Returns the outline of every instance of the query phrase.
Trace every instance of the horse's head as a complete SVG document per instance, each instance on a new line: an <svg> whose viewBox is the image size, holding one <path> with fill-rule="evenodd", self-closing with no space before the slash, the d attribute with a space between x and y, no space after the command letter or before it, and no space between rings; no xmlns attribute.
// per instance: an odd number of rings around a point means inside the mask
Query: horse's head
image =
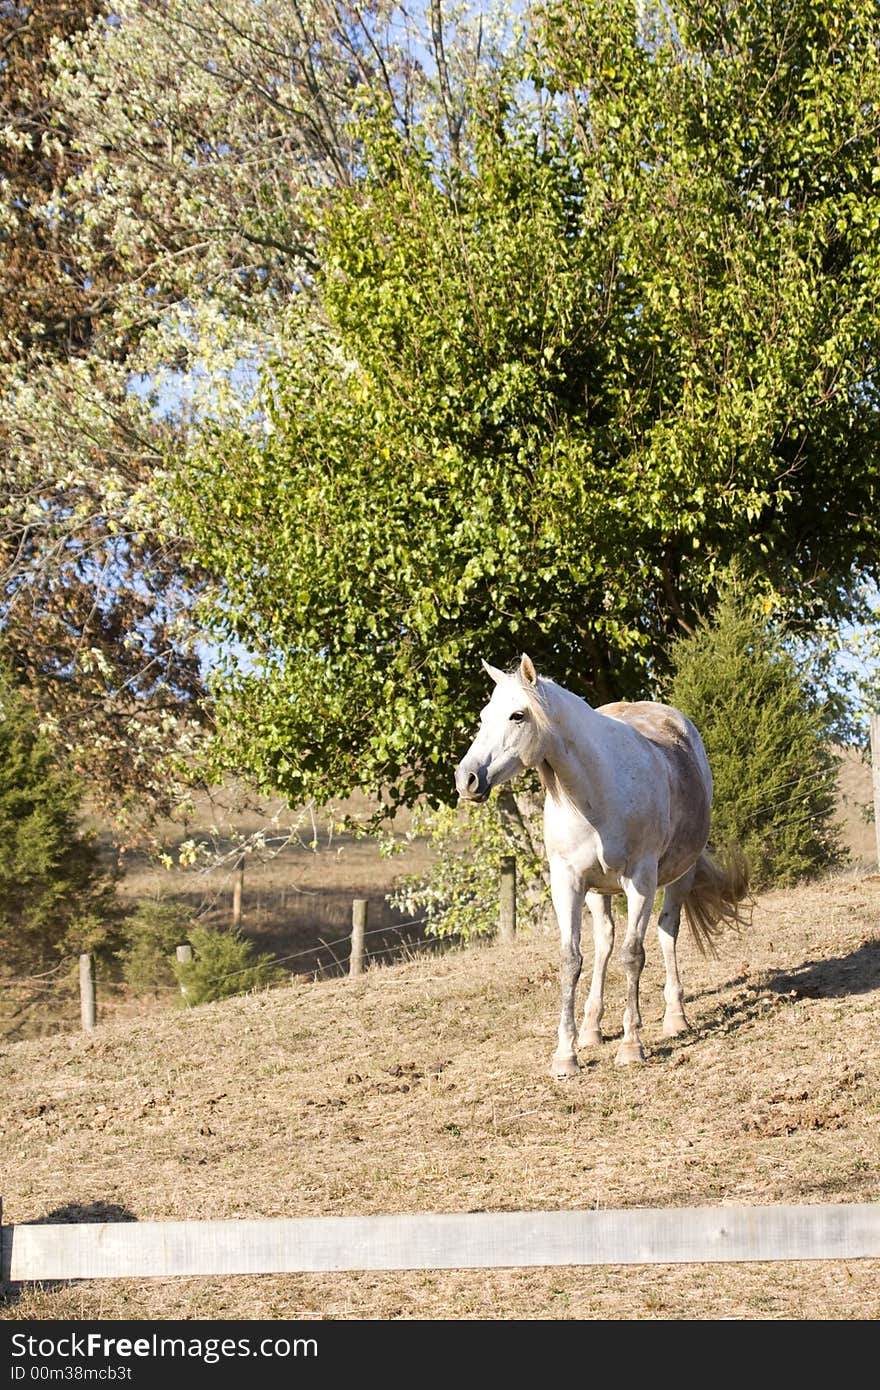
<svg viewBox="0 0 880 1390"><path fill-rule="evenodd" d="M456 769L455 781L460 799L482 803L487 799L492 788L511 779L526 768L538 766L543 759L546 725L538 693L539 678L530 658L524 654L518 668L510 675L483 662L483 667L495 683L495 688L489 701L480 713L480 731Z"/></svg>

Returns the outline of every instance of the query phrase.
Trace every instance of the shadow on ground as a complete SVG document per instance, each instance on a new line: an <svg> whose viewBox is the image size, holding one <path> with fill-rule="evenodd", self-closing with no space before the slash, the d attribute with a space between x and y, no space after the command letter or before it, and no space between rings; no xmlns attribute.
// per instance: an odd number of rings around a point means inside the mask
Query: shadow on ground
<svg viewBox="0 0 880 1390"><path fill-rule="evenodd" d="M767 987L779 993L790 993L794 990L800 997L845 997L865 993L880 988L880 940L865 941L855 950L847 955L819 961L808 961L790 970L771 972Z"/></svg>
<svg viewBox="0 0 880 1390"><path fill-rule="evenodd" d="M720 1006L715 1016L703 1020L689 1032L675 1039L665 1040L652 1047L652 1055L662 1060L708 1036L728 1034L764 1015L768 996L776 996L775 1004L783 1007L804 998L844 998L880 990L880 940L868 940L847 955L819 961L808 961L787 970L768 970L761 984L740 973L720 985L694 994L692 1000L705 1000L735 991L734 997Z"/></svg>
<svg viewBox="0 0 880 1390"><path fill-rule="evenodd" d="M110 1202L98 1201L85 1205L75 1203L56 1208L42 1217L36 1217L20 1224L35 1225L137 1222L137 1217L125 1207ZM33 1281L25 1282L8 1280L6 1276L10 1268L11 1246L8 1250L5 1236L0 1257L0 1309L13 1306L27 1289L38 1288L44 1291L51 1291L79 1281L73 1280Z"/></svg>

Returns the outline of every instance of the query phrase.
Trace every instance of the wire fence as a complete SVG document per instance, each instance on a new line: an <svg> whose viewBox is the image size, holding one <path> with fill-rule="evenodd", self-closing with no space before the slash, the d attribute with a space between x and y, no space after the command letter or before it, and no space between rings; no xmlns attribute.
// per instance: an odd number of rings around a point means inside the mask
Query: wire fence
<svg viewBox="0 0 880 1390"><path fill-rule="evenodd" d="M70 966L72 958L66 958L50 969L38 974L16 977L14 979L0 982L0 989L6 989L24 985L29 985L56 975L61 971Z"/></svg>
<svg viewBox="0 0 880 1390"><path fill-rule="evenodd" d="M332 951L334 946L348 946L351 942L351 933L328 942L319 938L318 944L283 956L271 956L271 964L282 965L294 960L319 954L321 948ZM401 934L408 929L426 924L430 919L423 917L395 925L387 925L364 932L364 938L388 933ZM241 969L210 977L210 982L214 984L245 974L252 970L254 966L246 966ZM429 937L421 940L417 938L406 943L408 947L418 947L426 945L438 945L441 939L437 937ZM364 952L366 958L382 956L387 954L387 950L393 948L387 948L380 951Z"/></svg>
<svg viewBox="0 0 880 1390"><path fill-rule="evenodd" d="M77 996L76 970L78 957L72 955L66 957L48 970L28 976L17 976L0 982L0 990L6 991L7 1009L5 1036L12 1037L20 1030L22 1016L55 990L58 1001L62 1000L65 1014L75 1008ZM419 936L411 934L429 923L429 917L424 916L396 924L387 924L364 931L364 939L383 938L378 948L363 951L364 961L387 960L402 948L407 952L416 952L426 948L445 949L458 943L458 937ZM260 963L281 967L311 957L315 962L311 971L316 979L346 973L347 960L334 954L334 948L350 948L352 939L349 932L329 941L319 938L310 946L282 955L264 952ZM253 962L239 968L208 976L205 983L213 988L233 979L252 974L256 966ZM91 955L79 956L80 968L87 971L90 987L94 992L94 962ZM332 965L320 957L327 951L333 958ZM84 1015L80 1018L85 1027Z"/></svg>

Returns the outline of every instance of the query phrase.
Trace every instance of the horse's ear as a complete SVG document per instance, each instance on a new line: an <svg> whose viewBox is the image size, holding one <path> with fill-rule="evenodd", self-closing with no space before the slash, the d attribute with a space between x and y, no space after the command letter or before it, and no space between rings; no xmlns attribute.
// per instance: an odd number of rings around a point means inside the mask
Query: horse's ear
<svg viewBox="0 0 880 1390"><path fill-rule="evenodd" d="M531 686L537 685L538 676L534 665L528 654L523 654L521 660L519 671L520 676L524 684Z"/></svg>
<svg viewBox="0 0 880 1390"><path fill-rule="evenodd" d="M499 669L492 666L482 659L482 667L496 684L503 678L505 673Z"/></svg>

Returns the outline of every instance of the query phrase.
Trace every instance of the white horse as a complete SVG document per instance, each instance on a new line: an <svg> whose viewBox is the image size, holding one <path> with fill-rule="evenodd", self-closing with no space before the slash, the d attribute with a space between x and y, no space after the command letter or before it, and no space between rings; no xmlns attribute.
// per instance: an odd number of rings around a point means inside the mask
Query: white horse
<svg viewBox="0 0 880 1390"><path fill-rule="evenodd" d="M615 703L596 708L538 673L525 655L511 675L482 662L496 687L482 713L479 733L456 770L455 784L462 800L484 802L493 788L528 768L536 769L545 791L544 834L553 903L561 935L561 1017L551 1073L560 1080L578 1074L575 1046L575 992L581 969L580 930L585 896L594 928L594 965L577 1045L584 1047L600 1044L605 976L615 937L610 895L622 890L627 899L627 925L621 953L627 985L622 1038L615 1060L622 1064L645 1060L640 1034L639 983L645 957L643 942L658 886L666 886L657 929L666 972L663 1036L673 1036L688 1029L675 951L682 906L700 950L706 950L719 926L743 921L737 906L749 893L743 864L722 868L707 853L713 780L701 737L690 720L672 707L653 702Z"/></svg>

